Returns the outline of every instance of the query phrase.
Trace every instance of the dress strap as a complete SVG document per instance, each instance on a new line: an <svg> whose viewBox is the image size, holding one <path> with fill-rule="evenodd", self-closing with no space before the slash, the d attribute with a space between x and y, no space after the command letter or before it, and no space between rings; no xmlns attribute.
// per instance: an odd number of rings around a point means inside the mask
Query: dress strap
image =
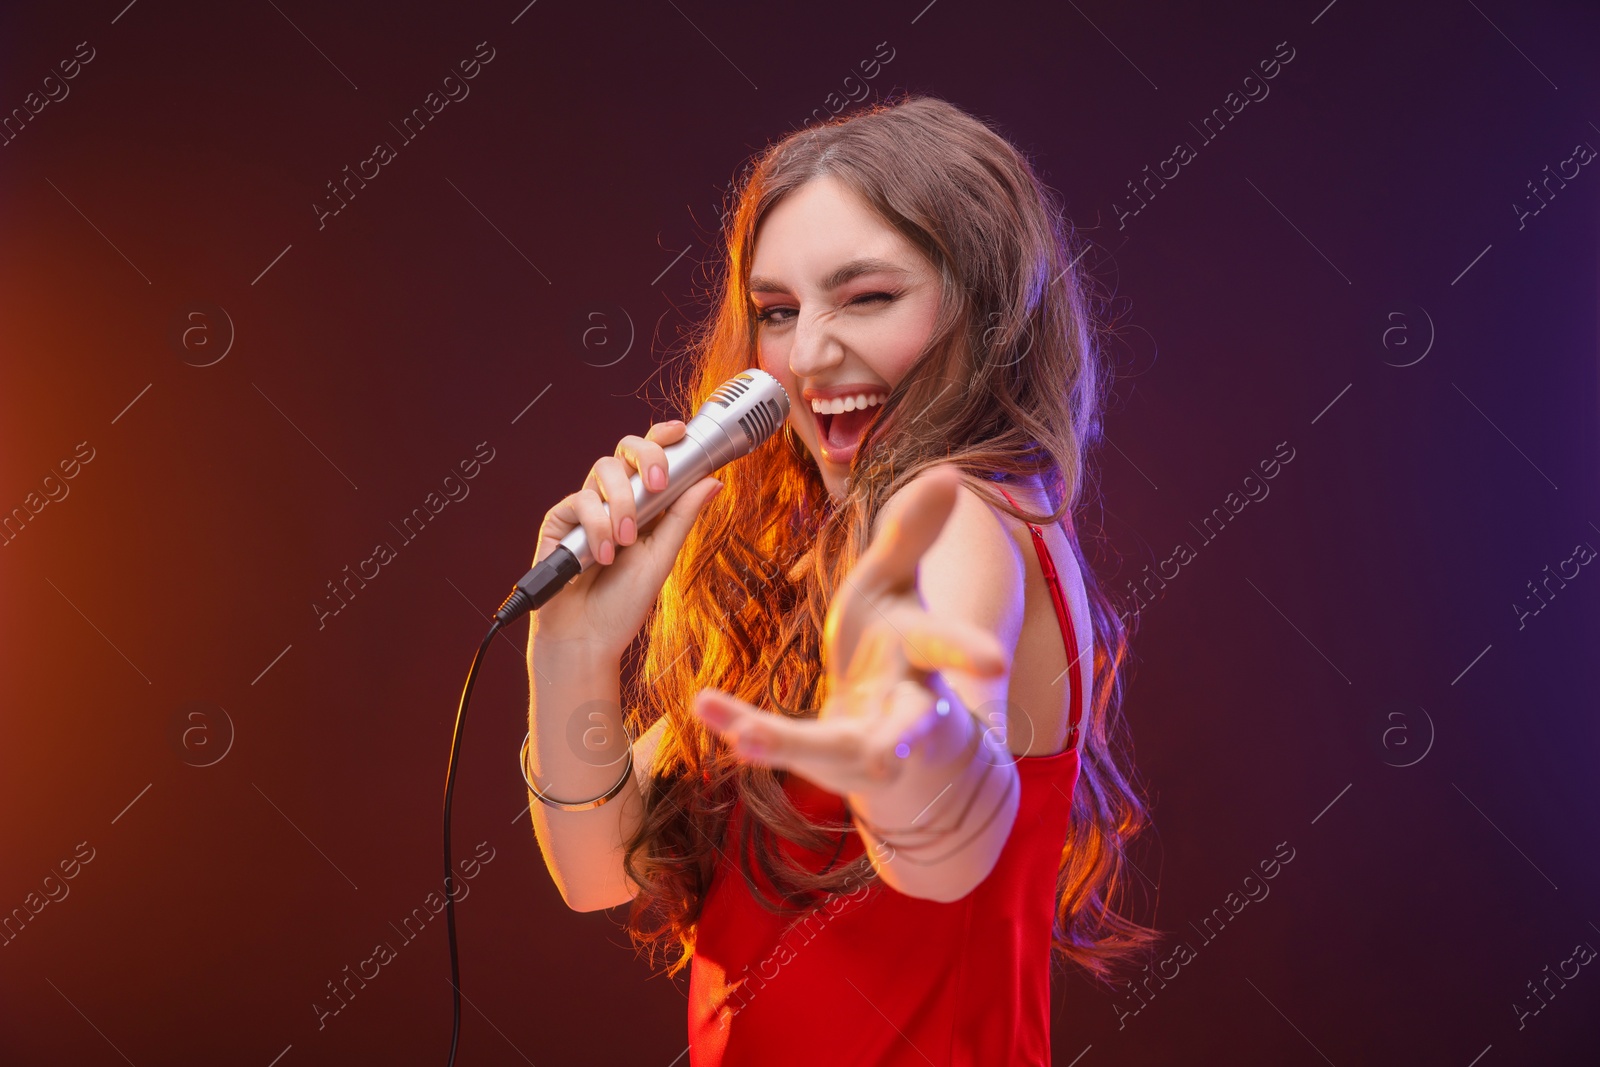
<svg viewBox="0 0 1600 1067"><path fill-rule="evenodd" d="M1062 592L1058 573L1040 527L1029 521L1028 525L1040 564L1062 632L1067 657L1070 691L1069 728L1065 748L1070 749L1077 744L1079 724L1082 715L1080 653L1069 608ZM1003 486L997 486L1009 502L1021 511L1021 507Z"/></svg>

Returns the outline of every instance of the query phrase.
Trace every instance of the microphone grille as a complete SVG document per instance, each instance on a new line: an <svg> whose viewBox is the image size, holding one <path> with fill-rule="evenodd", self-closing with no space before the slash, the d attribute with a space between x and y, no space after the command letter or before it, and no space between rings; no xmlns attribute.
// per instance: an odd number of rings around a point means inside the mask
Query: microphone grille
<svg viewBox="0 0 1600 1067"><path fill-rule="evenodd" d="M738 419L738 423L754 445L762 442L776 432L784 417L776 400L768 398L752 408Z"/></svg>
<svg viewBox="0 0 1600 1067"><path fill-rule="evenodd" d="M725 382L714 391L708 399L707 403L716 403L726 406L731 405L750 388L751 379L746 371L734 377Z"/></svg>
<svg viewBox="0 0 1600 1067"><path fill-rule="evenodd" d="M705 402L707 407L714 405L722 409L722 416L738 427L752 450L778 431L788 414L788 397L778 380L763 370L751 369L737 374L720 385Z"/></svg>

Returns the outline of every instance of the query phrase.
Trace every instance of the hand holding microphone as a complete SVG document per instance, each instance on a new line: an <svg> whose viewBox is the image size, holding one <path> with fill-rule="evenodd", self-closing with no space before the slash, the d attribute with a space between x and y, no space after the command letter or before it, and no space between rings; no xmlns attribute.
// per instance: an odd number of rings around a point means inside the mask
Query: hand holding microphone
<svg viewBox="0 0 1600 1067"><path fill-rule="evenodd" d="M547 638L598 641L619 652L636 637L701 507L720 486L711 473L757 447L781 427L789 412L789 398L777 380L762 370L748 369L719 387L687 424L677 420L654 424L644 437L630 436L621 439L614 454L595 462L581 490L563 499L544 516L533 568L520 581L495 616L502 626L526 611L542 609L539 629ZM568 589L558 605L544 606L563 589ZM653 530L641 536L644 527L660 517Z"/></svg>
<svg viewBox="0 0 1600 1067"><path fill-rule="evenodd" d="M577 556L563 539L575 534L583 536L584 564L570 584L555 584L551 590L565 594L546 603L540 610L538 628L541 641L582 640L616 652L627 646L640 630L700 509L722 486L713 476L678 480L676 497L649 530L641 532L640 508L630 486L641 482L639 471L651 476L660 470L661 480L647 479L647 487L659 497L663 488L671 488L664 447L683 440L685 423L676 421L655 423L643 438L629 435L619 442L615 454L596 461L580 490L564 498L547 513L541 525L532 576L546 560L551 582L561 581L555 565L569 559L567 570L576 566ZM587 546L598 545L598 558Z"/></svg>

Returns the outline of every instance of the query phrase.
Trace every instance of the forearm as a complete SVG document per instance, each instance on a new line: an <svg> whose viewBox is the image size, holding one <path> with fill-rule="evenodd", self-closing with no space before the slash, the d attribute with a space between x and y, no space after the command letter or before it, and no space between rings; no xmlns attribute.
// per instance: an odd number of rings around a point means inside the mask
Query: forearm
<svg viewBox="0 0 1600 1067"><path fill-rule="evenodd" d="M615 784L627 766L628 737L623 724L620 700L620 657L586 643L539 637L536 618L528 653L530 685L529 744L526 771L533 783L552 798L573 803L602 795ZM635 778L630 774L621 791L601 806L582 811L567 811L547 805L528 792L532 817L542 855L566 903L579 911L619 904L632 896L633 888L622 875L622 843L636 827L644 809Z"/></svg>
<svg viewBox="0 0 1600 1067"><path fill-rule="evenodd" d="M988 875L1008 839L1020 799L1017 768L1000 732L980 722L935 675L934 691L948 702L949 712L939 717L930 733L913 745L894 781L869 792L849 794L848 801L869 856L883 881L906 895L944 901L960 900Z"/></svg>

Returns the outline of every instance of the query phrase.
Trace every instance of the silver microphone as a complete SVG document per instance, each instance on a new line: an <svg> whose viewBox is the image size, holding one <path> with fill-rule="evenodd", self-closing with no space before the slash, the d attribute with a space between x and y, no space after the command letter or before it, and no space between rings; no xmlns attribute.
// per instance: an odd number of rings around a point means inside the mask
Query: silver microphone
<svg viewBox="0 0 1600 1067"><path fill-rule="evenodd" d="M790 398L776 378L761 369L749 369L732 377L715 390L687 424L683 439L663 448L667 462L667 486L659 491L647 489L638 471L630 477L638 530L668 508L686 488L737 458L746 455L778 431L790 413ZM551 552L523 577L495 615L501 625L543 605L573 579L596 563L585 529L580 525L568 533Z"/></svg>

